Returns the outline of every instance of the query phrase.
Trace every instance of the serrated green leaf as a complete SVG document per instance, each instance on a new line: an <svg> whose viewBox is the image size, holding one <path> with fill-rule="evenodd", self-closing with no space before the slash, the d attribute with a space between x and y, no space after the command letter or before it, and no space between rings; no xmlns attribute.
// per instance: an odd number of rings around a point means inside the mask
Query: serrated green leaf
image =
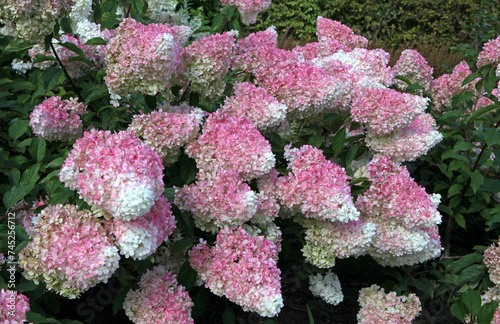
<svg viewBox="0 0 500 324"><path fill-rule="evenodd" d="M13 186L4 196L4 202L6 209L10 209L13 205L26 196L35 186L39 178L38 172L40 167L39 163L31 166L22 173L21 179L18 185Z"/></svg>
<svg viewBox="0 0 500 324"><path fill-rule="evenodd" d="M119 311L123 309L123 303L125 299L127 294L132 287L132 285L129 285L124 287L114 296L113 303L113 315L116 315Z"/></svg>
<svg viewBox="0 0 500 324"><path fill-rule="evenodd" d="M347 166L356 158L359 148L358 146L354 146L350 148L346 155L345 162L346 166Z"/></svg>
<svg viewBox="0 0 500 324"><path fill-rule="evenodd" d="M488 147L491 147L495 145L499 145L500 143L500 129L496 128L488 128L485 132L485 140Z"/></svg>
<svg viewBox="0 0 500 324"><path fill-rule="evenodd" d="M476 72L473 73L469 74L464 80L462 83L462 86L467 84L471 82L477 78L479 78L483 76L480 73Z"/></svg>
<svg viewBox="0 0 500 324"><path fill-rule="evenodd" d="M469 121L473 121L476 120L483 115L489 112L497 109L500 108L500 102L496 102L498 103L491 104L480 108L473 112L468 119Z"/></svg>
<svg viewBox="0 0 500 324"><path fill-rule="evenodd" d="M486 272L484 265L471 265L463 270L460 274L457 280L457 284L459 285L463 285L465 283L470 282L474 282L482 277Z"/></svg>
<svg viewBox="0 0 500 324"><path fill-rule="evenodd" d="M462 257L458 260L454 262L449 266L453 271L455 274L460 272L467 267L474 263L478 263L482 261L483 257L481 254L476 253L472 253Z"/></svg>
<svg viewBox="0 0 500 324"><path fill-rule="evenodd" d="M472 290L466 290L462 296L462 301L468 312L474 316L478 315L480 311L482 302L481 300L481 296L479 292L480 291Z"/></svg>
<svg viewBox="0 0 500 324"><path fill-rule="evenodd" d="M106 41L100 37L95 37L90 39L85 42L85 45L107 45L107 41Z"/></svg>
<svg viewBox="0 0 500 324"><path fill-rule="evenodd" d="M19 38L17 39L15 39L8 44L4 51L7 52L18 52L32 48L35 45L27 42Z"/></svg>
<svg viewBox="0 0 500 324"><path fill-rule="evenodd" d="M325 140L323 136L315 135L314 135L309 138L308 145L310 145L317 148L320 148L322 144L323 144Z"/></svg>
<svg viewBox="0 0 500 324"><path fill-rule="evenodd" d="M465 141L460 141L456 143L453 148L453 152L466 151L476 148L477 147L473 144Z"/></svg>
<svg viewBox="0 0 500 324"><path fill-rule="evenodd" d="M55 170L51 172L45 177L45 178L40 181L40 184L42 184L54 178L55 177L57 177L58 178L60 170Z"/></svg>
<svg viewBox="0 0 500 324"><path fill-rule="evenodd" d="M37 162L41 162L42 160L45 156L46 146L46 142L44 139L34 138L30 146L29 150L30 154Z"/></svg>
<svg viewBox="0 0 500 324"><path fill-rule="evenodd" d="M32 58L32 63L34 64L43 62L48 61L57 61L55 57L50 55L46 55L39 53L38 54L37 53L33 59Z"/></svg>
<svg viewBox="0 0 500 324"><path fill-rule="evenodd" d="M476 170L470 175L471 179L471 187L472 189L474 194L476 194L476 193L483 184L484 182L484 178L480 171L478 170Z"/></svg>
<svg viewBox="0 0 500 324"><path fill-rule="evenodd" d="M463 321L466 314L467 314L467 310L466 308L461 301L457 301L451 306L450 310L453 316L457 317L460 321Z"/></svg>
<svg viewBox="0 0 500 324"><path fill-rule="evenodd" d="M185 261L181 267L178 274L178 282L188 290L190 290L194 285L196 281L197 276L197 272L190 266L189 261Z"/></svg>
<svg viewBox="0 0 500 324"><path fill-rule="evenodd" d="M195 160L190 158L186 155L182 155L180 159L180 174L185 184L189 184L195 180L198 172L198 170L196 166L196 162Z"/></svg>
<svg viewBox="0 0 500 324"><path fill-rule="evenodd" d="M463 188L463 185L461 184L455 184L451 186L448 191L448 196L451 197L460 193Z"/></svg>
<svg viewBox="0 0 500 324"><path fill-rule="evenodd" d="M89 95L86 96L85 100L85 104L87 104L91 102L102 98L108 95L109 93L108 87L100 85L93 88Z"/></svg>
<svg viewBox="0 0 500 324"><path fill-rule="evenodd" d="M49 162L46 166L47 168L58 167L62 166L65 160L63 157L59 157Z"/></svg>
<svg viewBox="0 0 500 324"><path fill-rule="evenodd" d="M339 154L342 150L345 142L346 131L345 127L342 127L337 133L332 140L332 142L331 146L335 156Z"/></svg>
<svg viewBox="0 0 500 324"><path fill-rule="evenodd" d="M481 190L495 194L499 192L500 192L500 180L492 179L488 179L490 178L486 179L485 180L483 186L482 184Z"/></svg>
<svg viewBox="0 0 500 324"><path fill-rule="evenodd" d="M178 253L185 249L187 247L193 244L198 242L199 241L195 238L191 237L185 237L177 241L175 241L172 245L172 253Z"/></svg>
<svg viewBox="0 0 500 324"><path fill-rule="evenodd" d="M482 306L480 311L477 317L477 323L480 324L489 324L491 323L494 316L495 311L499 304L499 302L497 301L493 301L482 305Z"/></svg>
<svg viewBox="0 0 500 324"><path fill-rule="evenodd" d="M453 217L459 226L465 229L466 228L466 224L464 216L460 213L454 213Z"/></svg>
<svg viewBox="0 0 500 324"><path fill-rule="evenodd" d="M29 121L24 119L18 119L15 123L9 126L8 132L11 139L15 141L16 140L20 137L27 131L28 127Z"/></svg>
<svg viewBox="0 0 500 324"><path fill-rule="evenodd" d="M166 188L164 192L164 196L167 197L170 202L173 202L175 198L175 188L171 187L170 188Z"/></svg>

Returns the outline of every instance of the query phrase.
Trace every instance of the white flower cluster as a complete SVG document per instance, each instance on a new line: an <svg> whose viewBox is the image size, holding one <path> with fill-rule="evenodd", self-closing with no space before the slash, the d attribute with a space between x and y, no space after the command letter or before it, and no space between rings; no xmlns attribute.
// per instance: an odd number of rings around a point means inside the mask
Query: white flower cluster
<svg viewBox="0 0 500 324"><path fill-rule="evenodd" d="M333 305L337 305L342 302L344 297L342 291L340 283L338 277L334 272L329 271L324 275L320 274L314 275L310 275L309 280L309 288L313 295L322 299L326 302Z"/></svg>

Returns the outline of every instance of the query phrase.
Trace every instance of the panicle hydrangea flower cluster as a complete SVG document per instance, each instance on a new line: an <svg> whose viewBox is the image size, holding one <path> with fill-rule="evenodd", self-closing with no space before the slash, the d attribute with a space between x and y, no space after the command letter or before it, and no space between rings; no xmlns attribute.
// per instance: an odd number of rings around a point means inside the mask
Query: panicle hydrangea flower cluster
<svg viewBox="0 0 500 324"><path fill-rule="evenodd" d="M372 82L376 82L386 87L390 86L394 83L395 73L388 64L390 60L390 54L381 49L368 50L363 48L356 48L350 52L346 52L340 50L331 55L331 58L338 60L345 64L352 66L357 71L361 72L372 79Z"/></svg>
<svg viewBox="0 0 500 324"><path fill-rule="evenodd" d="M465 61L461 61L457 66L455 66L451 74L445 74L436 79L431 81L430 94L436 111L440 111L442 107L450 107L452 102L452 97L457 94L462 92L469 91L475 93L475 84L479 79L479 78L462 86L462 83L466 77L472 73L469 67Z"/></svg>
<svg viewBox="0 0 500 324"><path fill-rule="evenodd" d="M77 190L81 198L85 200L89 205L93 205L116 218L126 220L132 220L148 212L153 204L162 194L164 190L163 177L163 168L161 156L150 148L144 145L132 133L125 131L113 134L109 131L94 131L85 132L83 137L77 140L61 169L59 176L61 181L72 190Z"/></svg>
<svg viewBox="0 0 500 324"><path fill-rule="evenodd" d="M305 145L299 149L291 149L289 145L285 149L285 157L289 163L288 167L291 171L288 175L280 178L277 182L277 192L280 202L292 210L300 213L309 218L346 222L358 219L359 213L354 206L352 199L350 188L347 182L349 178L346 173L345 169L327 160L324 156L322 151L309 145Z"/></svg>
<svg viewBox="0 0 500 324"><path fill-rule="evenodd" d="M80 115L87 113L86 107L83 103L79 103L76 98L72 98L65 100L58 96L52 96L36 106L30 115L30 125L33 129L34 134L43 139L50 141L72 141L82 136L83 128L82 122Z"/></svg>
<svg viewBox="0 0 500 324"><path fill-rule="evenodd" d="M237 31L229 31L222 34L216 34L208 36L194 42L185 48L182 57L185 67L184 77L190 82L190 87L192 91L201 93L203 98L207 100L214 100L221 96L224 90L225 86L223 78L229 70L230 64L230 58L238 33Z"/></svg>
<svg viewBox="0 0 500 324"><path fill-rule="evenodd" d="M258 225L266 227L273 226L274 219L278 216L280 209L280 205L277 200L278 198L276 191L276 183L278 179L279 174L276 169L272 169L269 173L264 175L257 180L257 187L259 192L257 193L258 201L258 208L255 215L252 217L251 222Z"/></svg>
<svg viewBox="0 0 500 324"><path fill-rule="evenodd" d="M162 266L156 266L152 270L148 270L141 278L138 284L139 290L130 290L127 294L123 303L123 307L126 314L133 323L140 324L158 323L179 324L185 324L194 323L191 314L191 310L194 304L185 288L177 283L177 277L168 271Z"/></svg>
<svg viewBox="0 0 500 324"><path fill-rule="evenodd" d="M337 21L328 19L320 16L317 19L317 23L316 32L318 40L322 41L323 38L333 39L343 44L351 49L358 48L366 48L368 44L368 41L365 37L357 35L353 32L351 28Z"/></svg>
<svg viewBox="0 0 500 324"><path fill-rule="evenodd" d="M376 261L385 266L412 265L440 255L441 249L437 227L441 222L441 216L437 209L440 199L439 195L428 195L423 187L414 182L406 168L390 161L389 157L373 158L367 166L367 176L372 183L369 189L359 196L356 202L356 206L361 213L363 220L376 224L376 232L369 253Z"/></svg>
<svg viewBox="0 0 500 324"><path fill-rule="evenodd" d="M341 301L342 302L344 297L342 291L340 282L337 275L331 271L327 271L324 275L320 273L313 275L309 275L309 288L313 295L322 299L327 303L334 305L338 305Z"/></svg>
<svg viewBox="0 0 500 324"><path fill-rule="evenodd" d="M256 80L258 84L264 88L272 95L288 107L288 117L295 119L303 119L311 116L320 114L332 109L340 92L340 83L333 77L329 75L322 69L314 66L306 62L300 62L296 60L291 60L287 61L283 61L267 66L266 70L259 70L256 74Z"/></svg>
<svg viewBox="0 0 500 324"><path fill-rule="evenodd" d="M361 289L358 301L361 307L361 308L357 315L358 324L388 323L391 324L411 324L414 319L419 315L422 308L419 298L415 294L411 293L407 296L397 296L395 292L385 293L385 289L375 285Z"/></svg>
<svg viewBox="0 0 500 324"><path fill-rule="evenodd" d="M243 311L252 311L266 317L273 317L277 315L283 306L280 283L280 271L276 263L277 254L276 245L261 236L251 236L241 227L230 229L226 227L219 232L215 246L210 248L203 242L195 246L189 253L190 264L200 275L206 286L215 294L219 296L223 295L233 302L243 307Z"/></svg>
<svg viewBox="0 0 500 324"><path fill-rule="evenodd" d="M179 44L175 31L169 24L156 24L144 25L131 18L125 18L116 29L116 34L109 42L106 48L107 73L105 81L110 90L119 95L125 95L137 92L152 95L159 93L169 95L169 89L177 82L183 71L183 64L181 58L182 48Z"/></svg>
<svg viewBox="0 0 500 324"><path fill-rule="evenodd" d="M374 134L382 136L387 135L396 130L400 129L409 124L419 115L425 111L428 102L427 98L406 93L401 93L392 89L367 89L363 96L356 98L353 102L351 108L351 115L353 120L362 123L366 124L370 131Z"/></svg>
<svg viewBox="0 0 500 324"><path fill-rule="evenodd" d="M84 45L85 42L75 37L68 35L61 35L61 43L65 43L67 42L75 45L82 50L86 58L90 60L93 63L91 67L87 63L80 61L70 61L70 58L79 56L75 52L61 45L57 47L57 52L60 60L63 65L68 73L72 78L77 78L81 76L86 68L98 68L102 66L104 62L105 51L105 47L101 45L101 46Z"/></svg>
<svg viewBox="0 0 500 324"><path fill-rule="evenodd" d="M484 45L482 50L479 54L477 62L477 67L479 68L486 65L491 64L497 64L500 60L500 35L498 37L489 41Z"/></svg>
<svg viewBox="0 0 500 324"><path fill-rule="evenodd" d="M195 224L203 230L208 231L217 232L219 228L226 226L233 227L240 225L247 221L256 213L258 206L258 199L256 194L239 176L237 171L233 170L225 170L217 173L208 180L198 180L196 184L186 185L177 191L175 197L175 204L182 210L188 210L193 213Z"/></svg>
<svg viewBox="0 0 500 324"><path fill-rule="evenodd" d="M500 286L500 247L494 244L485 249L483 261L487 268L488 268L489 276L491 280L495 285Z"/></svg>
<svg viewBox="0 0 500 324"><path fill-rule="evenodd" d="M277 127L285 120L287 108L286 105L280 103L277 99L270 95L268 91L261 87L257 87L251 83L247 82L234 83L234 95L226 99L220 110L228 115L233 115L245 118L252 122L253 125L262 131L266 130L272 127Z"/></svg>
<svg viewBox="0 0 500 324"><path fill-rule="evenodd" d="M274 167L275 159L271 149L271 145L251 122L244 118L233 116L228 116L217 111L210 116L203 126L203 132L196 141L188 144L185 148L187 154L196 160L197 166L199 170L198 179L203 180L211 177L223 170L236 170L243 180L249 180L257 178L267 173Z"/></svg>
<svg viewBox="0 0 500 324"><path fill-rule="evenodd" d="M233 5L237 8L241 18L242 23L246 25L250 25L255 23L257 19L257 15L262 11L268 8L271 3L271 0L221 0L221 5Z"/></svg>
<svg viewBox="0 0 500 324"><path fill-rule="evenodd" d="M37 221L35 217L36 213L36 209L40 207L44 206L49 199L46 196L46 201L43 200L43 198L39 198L34 201L30 207L24 199L12 206L12 210L16 212L16 221L23 226L27 234L31 237L33 230L33 220Z"/></svg>
<svg viewBox="0 0 500 324"><path fill-rule="evenodd" d="M379 136L368 131L366 135L366 144L376 152L384 156L389 156L394 162L413 161L420 156L427 154L428 151L443 139L443 135L437 131L436 121L431 114L425 113L416 117L413 122L385 136Z"/></svg>
<svg viewBox="0 0 500 324"><path fill-rule="evenodd" d="M181 148L189 142L194 140L198 137L204 113L200 108L191 107L187 105L176 106L158 105L159 109L148 114L143 114L142 111L139 115L135 115L127 130L133 133L145 143L158 153L162 155L165 165L169 165L176 162L181 152Z"/></svg>
<svg viewBox="0 0 500 324"><path fill-rule="evenodd" d="M423 86L425 91L429 91L431 82L433 79L433 68L429 66L425 58L416 50L406 49L401 54L393 69L396 75L405 77L413 83ZM407 86L406 82L398 79L394 81L399 90L400 89L405 90Z"/></svg>
<svg viewBox="0 0 500 324"><path fill-rule="evenodd" d="M25 74L28 70L32 69L33 65L31 62L25 62L16 58L14 60L13 58L11 65L12 69L16 71L16 74Z"/></svg>
<svg viewBox="0 0 500 324"><path fill-rule="evenodd" d="M110 220L108 225L111 233L114 235L116 244L119 249L121 254L127 257L140 260L144 259L154 253L161 243L168 239L175 227L175 219L172 213L170 204L166 197L160 197L151 208L149 212L142 216L136 219L128 221L117 219Z"/></svg>
<svg viewBox="0 0 500 324"><path fill-rule="evenodd" d="M69 14L74 3L74 0L7 0L2 2L0 9L0 20L5 26L0 29L0 34L9 35L18 38L22 38L29 42L43 42L44 37L51 33L57 20L64 18Z"/></svg>
<svg viewBox="0 0 500 324"><path fill-rule="evenodd" d="M0 291L0 322L4 324L17 324L26 322L26 313L30 310L29 299L24 295L14 290L6 290L2 288Z"/></svg>
<svg viewBox="0 0 500 324"><path fill-rule="evenodd" d="M53 290L66 298L77 298L80 294L101 282L106 282L117 268L120 257L116 248L104 227L92 215L89 211L79 209L74 205L63 205L59 204L49 206L42 210L34 222L34 228L31 236L33 240L19 253L19 266L24 269L23 274L26 279L33 280L37 285L41 281L45 282L49 290Z"/></svg>
<svg viewBox="0 0 500 324"><path fill-rule="evenodd" d="M297 221L306 229L305 234L305 239L306 243L302 249L303 254L307 262L319 268L330 268L334 266L336 258L358 257L367 253L370 247L376 231L375 225L369 222L357 221L352 221L345 223L325 220L323 221L314 219L298 218Z"/></svg>

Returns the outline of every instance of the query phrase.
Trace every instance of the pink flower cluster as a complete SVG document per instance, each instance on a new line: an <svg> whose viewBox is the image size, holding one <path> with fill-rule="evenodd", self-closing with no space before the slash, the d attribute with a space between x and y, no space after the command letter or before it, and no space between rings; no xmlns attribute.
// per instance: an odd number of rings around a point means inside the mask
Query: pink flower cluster
<svg viewBox="0 0 500 324"><path fill-rule="evenodd" d="M323 38L333 39L337 41L351 49L358 48L366 48L368 44L368 41L365 37L357 35L353 32L351 28L337 21L328 19L320 16L317 19L317 38L321 42Z"/></svg>
<svg viewBox="0 0 500 324"><path fill-rule="evenodd" d="M281 203L296 212L298 212L309 218L314 218L322 220L326 220L346 222L358 219L359 214L353 204L350 188L347 182L348 178L345 170L341 167L327 160L324 156L322 151L309 145L305 145L299 149L290 149L290 145L285 150L285 157L289 162L288 166L291 171L288 175L278 179L277 184L277 194Z"/></svg>
<svg viewBox="0 0 500 324"><path fill-rule="evenodd" d="M499 36L495 39L493 39L487 42L483 47L483 49L479 54L477 62L477 67L481 67L490 64L497 64L500 60L500 36Z"/></svg>
<svg viewBox="0 0 500 324"><path fill-rule="evenodd" d="M495 285L500 286L500 247L494 244L485 249L483 261L487 268L488 268L489 276L491 280Z"/></svg>
<svg viewBox="0 0 500 324"><path fill-rule="evenodd" d="M385 290L376 285L371 286L360 290L360 294L358 300L361 308L357 315L358 324L388 323L391 324L411 324L414 319L419 315L422 309L420 301L417 295L411 293L407 296L397 296L395 292L385 293Z"/></svg>
<svg viewBox="0 0 500 324"><path fill-rule="evenodd" d="M379 136L368 130L366 137L366 144L376 152L384 156L389 156L394 162L413 161L420 156L425 154L433 147L443 139L443 135L437 131L436 121L430 114L424 113L415 118L413 122L385 136Z"/></svg>
<svg viewBox="0 0 500 324"><path fill-rule="evenodd" d="M348 53L340 50L331 55L330 58L341 61L343 63L351 66L354 70L362 73L370 78L372 83L377 83L381 86L386 87L390 86L394 83L395 73L388 64L390 60L390 54L382 49L377 49L369 50L362 48L356 48Z"/></svg>
<svg viewBox="0 0 500 324"><path fill-rule="evenodd" d="M441 250L437 225L441 223L441 214L436 210L441 196L430 196L413 180L405 167L390 161L389 157L382 158L374 158L367 166L367 176L372 183L369 189L357 198L356 206L361 213L363 220L376 224L376 232L369 253L379 264L395 266L415 264L440 255Z"/></svg>
<svg viewBox="0 0 500 324"><path fill-rule="evenodd" d="M307 117L325 112L331 109L334 105L340 91L340 83L333 77L329 75L322 69L314 66L306 62L300 62L296 60L287 60L268 65L265 70L256 71L256 80L258 84L264 88L272 95L288 107L288 117L295 119L302 119Z"/></svg>
<svg viewBox="0 0 500 324"><path fill-rule="evenodd" d="M287 107L272 96L264 88L258 87L248 82L234 83L234 95L225 99L224 105L219 109L227 115L232 115L245 118L252 122L253 125L262 131L270 128L279 126L284 120L286 116Z"/></svg>
<svg viewBox="0 0 500 324"><path fill-rule="evenodd" d="M219 296L223 295L233 302L243 307L243 310L257 312L260 316L275 317L283 306L280 283L280 271L275 261L277 257L276 245L261 236L251 236L243 228L239 227L234 229L224 228L219 232L215 246L210 248L203 242L194 247L189 253L190 264L200 275L206 286L215 294Z"/></svg>
<svg viewBox="0 0 500 324"><path fill-rule="evenodd" d="M336 258L358 257L367 253L370 246L375 235L375 225L369 222L357 221L352 221L345 223L340 222L324 221L313 219L298 218L298 222L305 228L305 239L306 243L303 248L302 251L306 261L319 268L330 268L334 266Z"/></svg>
<svg viewBox="0 0 500 324"><path fill-rule="evenodd" d="M83 137L77 140L61 169L59 176L61 181L72 190L77 190L81 198L85 200L88 204L96 207L118 219L131 220L147 213L156 200L161 196L164 190L163 177L163 167L160 155L147 146L142 145L141 141L130 132L124 131L113 134L109 131L94 131L85 132Z"/></svg>
<svg viewBox="0 0 500 324"><path fill-rule="evenodd" d="M7 0L2 2L0 9L0 16L4 27L0 28L0 34L8 35L24 39L29 42L43 42L44 37L52 32L56 21L67 16L71 10L75 0Z"/></svg>
<svg viewBox="0 0 500 324"><path fill-rule="evenodd" d="M33 230L33 219L36 213L35 214L36 209L47 204L42 198L38 198L33 202L31 206L28 205L24 199L15 204L12 209L16 214L16 221L23 226L27 234L31 237ZM47 202L49 197L46 197Z"/></svg>
<svg viewBox="0 0 500 324"><path fill-rule="evenodd" d="M392 89L366 89L364 95L355 99L351 107L351 115L353 120L365 124L373 134L381 136L387 135L413 122L416 117L425 111L427 105L428 99L426 98L406 93L401 93Z"/></svg>
<svg viewBox="0 0 500 324"><path fill-rule="evenodd" d="M209 100L214 100L221 96L225 87L224 77L228 71L230 66L230 58L236 39L234 38L238 35L237 31L231 31L220 34L216 34L205 37L197 41L186 47L182 57L185 67L184 75L190 83L190 87L192 91L201 93L203 98Z"/></svg>
<svg viewBox="0 0 500 324"><path fill-rule="evenodd" d="M193 303L188 293L183 286L178 285L176 276L169 272L162 266L155 266L153 270L149 270L140 278L138 290L130 290L127 294L123 303L123 307L127 316L136 324L162 323L175 324L184 324L195 323L191 317L191 311Z"/></svg>
<svg viewBox="0 0 500 324"><path fill-rule="evenodd" d="M195 224L203 230L217 232L219 228L226 226L232 227L240 225L249 220L257 211L259 203L256 193L240 178L237 171L233 170L225 170L217 173L208 180L198 180L196 184L186 185L177 191L174 203L182 210L188 210L193 213Z"/></svg>
<svg viewBox="0 0 500 324"><path fill-rule="evenodd" d="M166 197L160 197L151 208L149 212L142 216L136 219L128 221L117 219L110 220L108 225L111 233L115 236L115 243L119 249L121 254L127 257L140 260L144 259L154 253L161 243L168 239L176 226L174 217L171 210L171 206Z"/></svg>
<svg viewBox="0 0 500 324"><path fill-rule="evenodd" d="M252 124L251 122L244 118L233 116L228 116L219 112L215 112L207 120L203 127L203 132L196 142L192 142L187 145L185 149L188 155L195 159L199 170L198 179L203 180L211 177L222 170L235 170L243 180L249 180L257 178L269 172L273 167L275 163L275 158L271 150L271 145Z"/></svg>
<svg viewBox="0 0 500 324"><path fill-rule="evenodd" d="M48 289L53 290L66 298L77 298L80 294L101 282L106 282L118 267L119 256L118 251L105 229L92 215L89 211L79 209L74 205L59 205L47 206L41 213L36 216L31 242L19 253L19 266L24 269L23 274L26 279L32 280L37 284L41 281L45 282Z"/></svg>
<svg viewBox="0 0 500 324"><path fill-rule="evenodd" d="M77 98L71 98L68 100L63 100L58 96L52 96L36 106L30 115L30 125L33 129L34 134L43 139L50 141L71 141L81 137L83 130L82 121L80 116L87 112L85 105L77 101Z"/></svg>
<svg viewBox="0 0 500 324"><path fill-rule="evenodd" d="M273 220L277 217L280 210L280 205L277 200L278 199L276 191L276 184L278 180L279 173L273 168L269 173L264 175L257 180L257 187L259 191L257 194L259 205L256 214L252 217L251 222L262 226L266 227L274 225Z"/></svg>
<svg viewBox="0 0 500 324"><path fill-rule="evenodd" d="M416 50L406 49L401 53L400 57L393 68L396 75L402 76L407 78L413 83L423 86L425 91L429 90L431 82L433 78L433 68L429 66L425 58ZM401 80L396 80L395 82L396 86L400 89L406 90L407 84Z"/></svg>
<svg viewBox="0 0 500 324"><path fill-rule="evenodd" d="M436 111L440 111L444 107L450 107L452 102L452 97L459 93L469 91L474 93L475 89L474 87L479 78L463 86L462 83L466 77L472 73L469 67L465 61L462 61L454 68L451 74L445 74L436 79L431 82L430 94Z"/></svg>
<svg viewBox="0 0 500 324"><path fill-rule="evenodd" d="M175 106L162 105L158 106L159 110L146 114L135 115L127 130L133 133L145 143L158 153L162 155L165 165L169 165L176 162L183 146L189 142L195 140L199 134L200 126L205 113L200 109L185 105Z"/></svg>
<svg viewBox="0 0 500 324"><path fill-rule="evenodd" d="M4 324L17 324L26 322L26 314L30 309L29 301L26 296L13 290L6 290L2 288L0 291L0 322Z"/></svg>
<svg viewBox="0 0 500 324"><path fill-rule="evenodd" d="M242 23L246 25L254 24L257 19L257 15L262 11L268 8L271 3L271 0L221 0L221 5L235 5L239 11Z"/></svg>
<svg viewBox="0 0 500 324"><path fill-rule="evenodd" d="M109 42L106 48L107 74L104 80L111 91L119 95L125 95L137 92L152 95L160 93L168 96L170 88L177 82L183 71L183 64L181 60L182 47L178 43L177 36L174 29L169 24L156 24L144 25L131 18L125 18L120 24L115 35Z"/></svg>

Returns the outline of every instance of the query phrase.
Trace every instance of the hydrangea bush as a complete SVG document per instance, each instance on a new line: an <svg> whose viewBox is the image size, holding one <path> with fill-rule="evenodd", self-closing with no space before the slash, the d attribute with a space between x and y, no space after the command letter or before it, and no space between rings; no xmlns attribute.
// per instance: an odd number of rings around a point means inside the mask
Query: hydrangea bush
<svg viewBox="0 0 500 324"><path fill-rule="evenodd" d="M267 8L271 1L227 1L197 9L176 1L8 1L0 10L0 87L2 123L2 214L1 279L2 321L63 323L102 321L154 323L236 322L258 317L276 318L288 310L294 285L306 287L310 322L350 301L359 305L345 322L374 323L449 322L452 317L472 323L489 323L498 316L499 253L496 245L487 246L500 237L499 129L499 85L500 37L485 44L474 67L462 62L445 75L435 77L425 58L413 49L405 51L394 66L389 66L390 54L382 49L369 49L368 40L339 21L317 17L317 42L289 49L279 48L275 28L248 34L239 25L255 23L258 13ZM86 318L87 299L96 295L100 304Z"/></svg>

